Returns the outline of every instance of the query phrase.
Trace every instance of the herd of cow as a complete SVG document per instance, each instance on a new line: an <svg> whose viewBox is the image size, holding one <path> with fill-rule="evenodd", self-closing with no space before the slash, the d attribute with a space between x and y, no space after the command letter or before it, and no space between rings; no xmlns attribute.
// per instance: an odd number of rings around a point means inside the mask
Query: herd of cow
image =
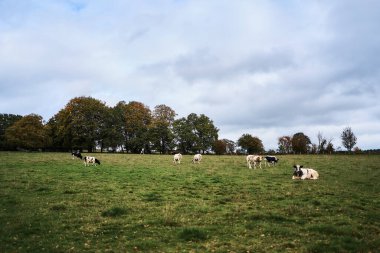
<svg viewBox="0 0 380 253"><path fill-rule="evenodd" d="M264 160L265 166L269 166L273 165L274 166L278 163L279 159L277 157L273 156L247 155L246 159L248 168L252 170L252 164L255 170L257 166L261 168L261 164ZM303 165L293 165L294 170L292 179L318 179L319 175L317 171L313 169L309 168L303 168ZM83 157L79 151L72 152L73 159L76 157L84 161L84 165L86 166L99 164L100 166L100 162L97 158L90 156L85 156ZM182 159L182 154L178 153L173 156L173 164L180 164ZM200 163L202 159L202 154L195 154L192 160L192 163Z"/></svg>

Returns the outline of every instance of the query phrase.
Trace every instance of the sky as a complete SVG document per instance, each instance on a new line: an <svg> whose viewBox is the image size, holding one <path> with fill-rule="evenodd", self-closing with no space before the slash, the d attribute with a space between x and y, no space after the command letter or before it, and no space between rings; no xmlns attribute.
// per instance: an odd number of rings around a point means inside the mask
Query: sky
<svg viewBox="0 0 380 253"><path fill-rule="evenodd" d="M40 115L47 121L66 105L74 97L89 96L100 100L113 107L120 101L139 101L153 110L156 105L164 104L176 111L178 119L191 113L206 114L219 130L219 138L236 141L245 133L261 139L266 150L278 148L278 137L303 132L316 144L318 132L333 143L335 148L343 147L340 136L344 128L350 127L357 138L357 146L362 149L380 149L380 1L376 0L235 0L65 0L0 0L0 113L27 115L33 113Z"/></svg>

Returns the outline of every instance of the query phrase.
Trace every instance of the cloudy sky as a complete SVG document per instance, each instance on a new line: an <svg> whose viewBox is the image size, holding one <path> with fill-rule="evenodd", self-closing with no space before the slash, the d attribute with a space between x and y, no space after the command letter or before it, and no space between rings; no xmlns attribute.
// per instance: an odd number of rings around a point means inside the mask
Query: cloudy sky
<svg viewBox="0 0 380 253"><path fill-rule="evenodd" d="M0 0L0 113L26 114L35 113L41 115L46 121L66 105L70 99L79 96L91 96L113 106L120 101L140 101L153 109L155 105L164 104L175 110L179 117L185 117L191 113L204 114L211 118L219 129L219 137L236 141L244 132L261 138L266 149L277 149L277 137L303 132L316 142L318 132L322 132L327 139L333 138L334 147L342 146L339 134L349 125L358 138L357 145L363 149L380 148L380 0L317 0L313 1L285 0L106 0Z"/></svg>

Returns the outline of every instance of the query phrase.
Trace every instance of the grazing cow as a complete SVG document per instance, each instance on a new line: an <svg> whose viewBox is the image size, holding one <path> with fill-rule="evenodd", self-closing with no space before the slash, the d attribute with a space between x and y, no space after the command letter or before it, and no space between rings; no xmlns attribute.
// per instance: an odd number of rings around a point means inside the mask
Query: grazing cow
<svg viewBox="0 0 380 253"><path fill-rule="evenodd" d="M269 166L272 164L274 167L275 165L279 160L277 157L273 156L266 156L264 157L265 159L266 164L265 162L265 164Z"/></svg>
<svg viewBox="0 0 380 253"><path fill-rule="evenodd" d="M301 180L307 179L311 179L315 180L318 179L319 175L317 171L313 169L309 168L303 168L303 165L294 165L294 171L292 179L303 179Z"/></svg>
<svg viewBox="0 0 380 253"><path fill-rule="evenodd" d="M99 164L100 166L100 161L94 157L86 156L84 157L83 158L85 166L89 166L91 164L96 166L96 164Z"/></svg>
<svg viewBox="0 0 380 253"><path fill-rule="evenodd" d="M202 159L202 155L201 154L198 154L194 155L194 156L192 160L192 163L200 163L200 162Z"/></svg>
<svg viewBox="0 0 380 253"><path fill-rule="evenodd" d="M74 158L76 157L80 159L82 159L82 156L80 152L78 151L74 151L76 152L72 152L72 159L76 159Z"/></svg>
<svg viewBox="0 0 380 253"><path fill-rule="evenodd" d="M261 162L263 159L263 157L262 156L254 155L248 155L246 158L247 164L249 169L252 169L252 164L254 165L254 169L256 169L256 165L259 165L260 168L262 168L261 166Z"/></svg>
<svg viewBox="0 0 380 253"><path fill-rule="evenodd" d="M173 163L176 164L178 163L179 165L182 158L182 154L178 153L174 155L173 159Z"/></svg>

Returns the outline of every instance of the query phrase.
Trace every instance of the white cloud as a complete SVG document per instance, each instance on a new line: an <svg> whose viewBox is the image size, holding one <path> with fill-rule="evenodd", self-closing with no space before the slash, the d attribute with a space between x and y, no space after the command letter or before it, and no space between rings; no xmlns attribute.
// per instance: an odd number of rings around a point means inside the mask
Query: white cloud
<svg viewBox="0 0 380 253"><path fill-rule="evenodd" d="M0 7L0 112L21 114L39 113L47 120L66 105L70 99L76 96L92 96L105 102L111 106L122 100L143 102L152 108L160 103L172 107L181 118L192 112L209 116L220 130L220 137L236 140L244 133L256 135L262 139L266 148L276 148L278 136L303 132L313 138L320 131L333 138L336 146L340 146L340 132L349 125L358 136L358 146L364 148L378 148L380 138L373 126L379 126L380 64L380 35L377 25L380 21L380 2L373 0L363 2L351 1L324 1L301 3L295 0L283 1L174 1L170 0L154 1L113 1L109 2L80 0L32 1L20 1L2 0Z"/></svg>

